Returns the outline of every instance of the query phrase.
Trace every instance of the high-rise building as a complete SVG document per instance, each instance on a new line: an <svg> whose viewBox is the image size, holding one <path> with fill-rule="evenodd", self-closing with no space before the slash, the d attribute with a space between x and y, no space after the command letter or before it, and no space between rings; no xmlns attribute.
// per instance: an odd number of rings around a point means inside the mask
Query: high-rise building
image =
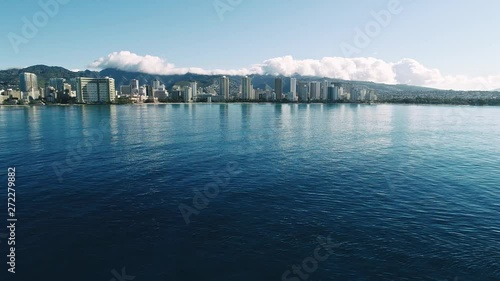
<svg viewBox="0 0 500 281"><path fill-rule="evenodd" d="M185 86L183 90L183 101L187 103L187 102L191 102L193 98L193 92L191 87L187 86Z"/></svg>
<svg viewBox="0 0 500 281"><path fill-rule="evenodd" d="M20 89L24 96L26 97L30 97L33 99L39 98L40 94L38 86L37 75L30 73L25 72L20 74Z"/></svg>
<svg viewBox="0 0 500 281"><path fill-rule="evenodd" d="M285 94L285 96L287 100L287 101L291 101L295 102L299 99L298 98L296 94L292 92L289 92Z"/></svg>
<svg viewBox="0 0 500 281"><path fill-rule="evenodd" d="M152 84L154 90L159 89L161 84L161 82L159 80L155 79Z"/></svg>
<svg viewBox="0 0 500 281"><path fill-rule="evenodd" d="M351 92L350 100L351 102L355 102L359 101L359 99L360 91L357 89L352 89Z"/></svg>
<svg viewBox="0 0 500 281"><path fill-rule="evenodd" d="M139 85L139 80L133 79L131 80L130 81L131 91L133 95L138 95L140 90Z"/></svg>
<svg viewBox="0 0 500 281"><path fill-rule="evenodd" d="M349 99L350 98L353 87L351 83L346 83L342 85L343 91L344 96Z"/></svg>
<svg viewBox="0 0 500 281"><path fill-rule="evenodd" d="M341 89L342 88L337 86L331 85L328 88L328 90L327 101L332 102L338 101L340 98L339 89Z"/></svg>
<svg viewBox="0 0 500 281"><path fill-rule="evenodd" d="M365 101L367 96L367 90L365 89L361 89L359 93L359 100L361 101Z"/></svg>
<svg viewBox="0 0 500 281"><path fill-rule="evenodd" d="M251 100L253 95L253 88L251 82L251 78L247 76L246 76L242 78L242 99L245 100Z"/></svg>
<svg viewBox="0 0 500 281"><path fill-rule="evenodd" d="M288 92L293 93L293 96L296 96L297 94L297 79L295 78L290 78L290 91Z"/></svg>
<svg viewBox="0 0 500 281"><path fill-rule="evenodd" d="M192 88L192 92L194 98L195 97L198 95L198 86L197 82L190 82L190 87Z"/></svg>
<svg viewBox="0 0 500 281"><path fill-rule="evenodd" d="M20 90L23 92L30 92L33 90L38 90L38 86L37 75L36 75L32 73L26 73L28 72L24 73L21 73L20 76Z"/></svg>
<svg viewBox="0 0 500 281"><path fill-rule="evenodd" d="M370 90L369 89L368 94L367 100L372 101L377 101L378 98L376 94L375 90Z"/></svg>
<svg viewBox="0 0 500 281"><path fill-rule="evenodd" d="M155 90L153 88L155 87L148 85L144 85L144 87L146 95L146 101L149 102L156 102L157 100L157 99L155 95Z"/></svg>
<svg viewBox="0 0 500 281"><path fill-rule="evenodd" d="M142 96L146 96L147 94L147 88L144 86L140 86L138 91L138 95L141 96L142 99Z"/></svg>
<svg viewBox="0 0 500 281"><path fill-rule="evenodd" d="M174 101L179 101L183 100L183 95L184 91L179 85L175 85L172 88L172 92L168 95L170 96L168 97Z"/></svg>
<svg viewBox="0 0 500 281"><path fill-rule="evenodd" d="M312 82L311 81L310 88L310 99L313 100L320 100L321 96L321 83L319 82L314 82L316 81Z"/></svg>
<svg viewBox="0 0 500 281"><path fill-rule="evenodd" d="M322 82L321 87L321 95L320 99L325 101L326 99L327 101L328 93L328 88L330 84L330 82L326 80Z"/></svg>
<svg viewBox="0 0 500 281"><path fill-rule="evenodd" d="M66 80L63 78L52 78L50 79L49 80L49 86L54 88L56 92L56 96L57 98L61 97L64 93L65 88L65 84Z"/></svg>
<svg viewBox="0 0 500 281"><path fill-rule="evenodd" d="M299 82L298 85L298 95L299 101L303 102L307 102L309 99L309 83L305 82Z"/></svg>
<svg viewBox="0 0 500 281"><path fill-rule="evenodd" d="M123 96L131 96L132 92L131 90L131 86L129 85L122 85L120 88L120 95Z"/></svg>
<svg viewBox="0 0 500 281"><path fill-rule="evenodd" d="M327 97L327 101L331 102L332 100L333 102L335 94L334 91L334 87L335 86L331 85L329 87L328 85Z"/></svg>
<svg viewBox="0 0 500 281"><path fill-rule="evenodd" d="M51 86L48 86L46 89L44 96L45 100L46 100L50 102L55 102L56 100L57 93L55 88Z"/></svg>
<svg viewBox="0 0 500 281"><path fill-rule="evenodd" d="M70 83L72 90L72 91L76 91L76 80L78 79L74 78L72 78L70 79Z"/></svg>
<svg viewBox="0 0 500 281"><path fill-rule="evenodd" d="M276 100L278 101L282 99L283 93L283 79L279 77L275 79L275 87L274 91L276 95Z"/></svg>
<svg viewBox="0 0 500 281"><path fill-rule="evenodd" d="M339 82L335 82L334 84L333 82L335 89L336 96L336 100L338 100L346 98L344 95L344 84Z"/></svg>
<svg viewBox="0 0 500 281"><path fill-rule="evenodd" d="M113 78L105 77L107 78L86 78L80 77L76 79L76 90L77 98L78 102L83 103L96 103L111 102L115 100L116 93L115 88L115 82Z"/></svg>
<svg viewBox="0 0 500 281"><path fill-rule="evenodd" d="M223 97L224 100L229 100L229 78L225 76L223 76L220 78L219 87L219 96Z"/></svg>

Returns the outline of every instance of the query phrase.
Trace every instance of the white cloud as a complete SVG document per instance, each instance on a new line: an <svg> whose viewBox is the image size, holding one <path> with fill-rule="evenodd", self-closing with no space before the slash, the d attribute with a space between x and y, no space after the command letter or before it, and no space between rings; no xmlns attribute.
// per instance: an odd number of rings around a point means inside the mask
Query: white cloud
<svg viewBox="0 0 500 281"><path fill-rule="evenodd" d="M112 53L93 62L90 67L96 69L114 68L126 71L162 75L191 73L217 75L223 74L232 75L266 74L290 76L294 74L335 78L347 80L370 81L379 83L396 84L405 84L445 89L468 90L488 90L500 88L500 75L495 75L480 77L471 77L463 75L444 75L437 69L428 68L413 59L406 58L394 63L370 57L353 58L333 57L326 57L319 60L308 59L302 60L295 59L291 56L278 57L267 60L260 64L255 64L248 68L236 69L220 69L208 70L200 68L179 68L160 57L148 55L143 56L127 51L121 51Z"/></svg>
<svg viewBox="0 0 500 281"><path fill-rule="evenodd" d="M96 69L114 68L125 71L134 72L141 72L151 74L165 75L184 74L189 72L198 74L215 75L221 74L232 75L244 75L256 73L260 70L258 67L253 67L249 69L229 70L216 69L214 70L205 70L201 68L192 67L190 68L178 68L172 63L168 63L165 59L155 56L145 55L147 56L141 56L128 51L121 51L119 52L114 52L105 57L100 58L91 64L89 68Z"/></svg>
<svg viewBox="0 0 500 281"><path fill-rule="evenodd" d="M163 59L159 57L147 55L146 56L142 56L126 51L112 52L107 57L103 57L95 61L91 65L92 68L114 68L126 71L135 72L143 72L153 74L178 74L184 71L181 69L176 69L175 65L168 63Z"/></svg>

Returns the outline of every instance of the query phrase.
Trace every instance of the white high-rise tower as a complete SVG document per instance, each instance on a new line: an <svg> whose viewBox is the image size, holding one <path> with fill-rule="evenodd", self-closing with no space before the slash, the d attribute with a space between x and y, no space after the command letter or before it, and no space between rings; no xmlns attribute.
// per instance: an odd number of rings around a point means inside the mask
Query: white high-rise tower
<svg viewBox="0 0 500 281"><path fill-rule="evenodd" d="M251 100L253 95L252 91L253 91L252 85L251 82L251 78L247 76L246 76L242 78L242 99L245 100Z"/></svg>
<svg viewBox="0 0 500 281"><path fill-rule="evenodd" d="M224 100L229 100L229 78L225 76L223 76L220 78L219 85L219 96L223 97Z"/></svg>
<svg viewBox="0 0 500 281"><path fill-rule="evenodd" d="M295 78L290 78L290 92L294 94L292 95L295 96L297 95L297 79Z"/></svg>
<svg viewBox="0 0 500 281"><path fill-rule="evenodd" d="M193 96L197 96L198 92L197 82L190 82L190 86L192 89L192 94Z"/></svg>

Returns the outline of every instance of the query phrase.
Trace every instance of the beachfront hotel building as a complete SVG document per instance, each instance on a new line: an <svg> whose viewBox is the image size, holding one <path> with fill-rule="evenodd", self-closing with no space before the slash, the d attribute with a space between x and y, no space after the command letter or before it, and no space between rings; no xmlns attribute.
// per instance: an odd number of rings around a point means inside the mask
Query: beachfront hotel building
<svg viewBox="0 0 500 281"><path fill-rule="evenodd" d="M22 93L24 98L27 99L30 97L33 99L37 99L40 95L40 90L39 92L37 76L36 74L26 72L25 73L21 73L19 77L20 81L20 90Z"/></svg>
<svg viewBox="0 0 500 281"><path fill-rule="evenodd" d="M116 94L115 87L115 82L113 78L86 78L80 77L76 79L76 89L77 99L79 103L101 103L114 102Z"/></svg>

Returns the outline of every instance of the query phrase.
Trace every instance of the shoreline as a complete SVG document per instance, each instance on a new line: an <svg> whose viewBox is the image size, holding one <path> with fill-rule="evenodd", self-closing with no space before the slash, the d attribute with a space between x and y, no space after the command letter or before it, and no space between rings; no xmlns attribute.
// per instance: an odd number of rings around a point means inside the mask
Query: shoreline
<svg viewBox="0 0 500 281"><path fill-rule="evenodd" d="M37 104L17 105L12 105L0 104L0 107L49 107L58 106L62 107L81 106L123 106L127 105L131 106L154 105L219 105L242 104L262 104L285 105L344 105L342 104L351 105L367 105L371 106L382 105L405 105L410 106L414 105L435 106L464 106L487 107L493 107L500 106L500 104L496 105L492 104L464 104L442 103L408 103L386 102L361 103L349 102L332 103L314 102L303 103L301 102L286 103L274 102L214 102L210 103L202 102L193 102L189 103L179 102L173 102L163 103L121 103L99 104L49 104L41 105Z"/></svg>

